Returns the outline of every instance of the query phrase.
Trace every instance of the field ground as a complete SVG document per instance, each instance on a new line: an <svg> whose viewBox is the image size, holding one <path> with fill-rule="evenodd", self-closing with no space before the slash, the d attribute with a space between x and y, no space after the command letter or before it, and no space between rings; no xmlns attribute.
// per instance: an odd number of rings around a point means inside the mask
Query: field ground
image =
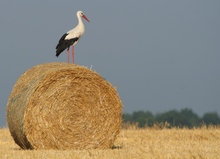
<svg viewBox="0 0 220 159"><path fill-rule="evenodd" d="M173 129L161 129L154 127L155 128L137 129L123 129L114 144L114 148L105 150L67 150L63 151L59 150L21 150L14 142L7 128L0 129L0 159L35 159L33 158L41 159L75 159L79 158L110 159L149 159L153 158L158 159L175 159L182 158L187 159L194 158L215 159L220 158L220 127L211 127L207 129L205 127L191 130L185 128L183 129L171 128Z"/></svg>

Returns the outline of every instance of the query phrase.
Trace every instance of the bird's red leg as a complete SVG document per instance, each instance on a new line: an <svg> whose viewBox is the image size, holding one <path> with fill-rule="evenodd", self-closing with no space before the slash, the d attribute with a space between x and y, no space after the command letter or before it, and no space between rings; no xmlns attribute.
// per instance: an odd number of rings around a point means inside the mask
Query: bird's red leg
<svg viewBox="0 0 220 159"><path fill-rule="evenodd" d="M68 62L69 64L70 53L68 48L67 50Z"/></svg>
<svg viewBox="0 0 220 159"><path fill-rule="evenodd" d="M72 63L74 63L74 46L72 46Z"/></svg>

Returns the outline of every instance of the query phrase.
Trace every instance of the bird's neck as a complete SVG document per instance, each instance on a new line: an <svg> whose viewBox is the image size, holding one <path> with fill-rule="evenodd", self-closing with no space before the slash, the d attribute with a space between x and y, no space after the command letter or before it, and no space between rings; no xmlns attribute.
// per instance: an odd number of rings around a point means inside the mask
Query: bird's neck
<svg viewBox="0 0 220 159"><path fill-rule="evenodd" d="M78 25L79 27L84 29L84 25L82 21L82 18L78 16Z"/></svg>

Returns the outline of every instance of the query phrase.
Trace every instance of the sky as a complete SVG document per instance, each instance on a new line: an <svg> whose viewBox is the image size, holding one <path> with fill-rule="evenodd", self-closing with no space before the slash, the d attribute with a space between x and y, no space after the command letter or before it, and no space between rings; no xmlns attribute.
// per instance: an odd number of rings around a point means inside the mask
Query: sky
<svg viewBox="0 0 220 159"><path fill-rule="evenodd" d="M216 112L220 115L220 0L186 0L182 1L170 0L136 0L118 1L114 0L108 1L94 0L89 2L84 0L76 1L54 1L50 0L46 1L10 0L3 0L0 6L0 49L1 53L0 64L0 127L6 126L6 107L8 98L15 83L22 73L39 64L53 62L67 62L67 57L65 52L61 54L58 58L55 55L55 48L60 38L63 34L77 25L76 12L81 9L91 22L84 21L86 31L80 41L75 47L75 63L82 66L90 67L116 87L122 101L124 113L131 113L135 111L149 111L155 114L165 112L173 109L178 110L186 108L192 109L196 113L201 116L207 112Z"/></svg>

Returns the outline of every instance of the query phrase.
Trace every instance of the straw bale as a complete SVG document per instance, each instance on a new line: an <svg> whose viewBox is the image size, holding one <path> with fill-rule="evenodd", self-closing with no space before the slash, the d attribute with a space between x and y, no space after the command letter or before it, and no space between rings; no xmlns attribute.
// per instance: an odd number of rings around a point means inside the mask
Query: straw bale
<svg viewBox="0 0 220 159"><path fill-rule="evenodd" d="M122 119L121 120L122 110L122 103L116 89L108 82L97 73L85 67L73 64L61 63L48 63L35 66L21 75L15 84L9 97L6 110L7 123L11 134L15 142L23 149L95 149L93 148L103 149L110 148L117 137L120 131Z"/></svg>

